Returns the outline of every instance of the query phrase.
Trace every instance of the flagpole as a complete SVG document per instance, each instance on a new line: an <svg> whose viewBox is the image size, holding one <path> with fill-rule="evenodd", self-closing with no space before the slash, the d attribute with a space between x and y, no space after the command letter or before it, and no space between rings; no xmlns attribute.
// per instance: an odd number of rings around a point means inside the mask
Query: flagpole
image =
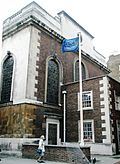
<svg viewBox="0 0 120 164"><path fill-rule="evenodd" d="M83 116L82 101L82 76L81 61L81 33L78 33L79 39L79 103L80 117L80 129L81 137L80 146L84 146L83 131Z"/></svg>

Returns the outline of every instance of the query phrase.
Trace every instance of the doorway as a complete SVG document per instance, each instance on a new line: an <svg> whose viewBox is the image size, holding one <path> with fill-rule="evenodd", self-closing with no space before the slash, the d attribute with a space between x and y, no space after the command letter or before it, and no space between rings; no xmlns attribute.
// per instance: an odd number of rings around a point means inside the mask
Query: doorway
<svg viewBox="0 0 120 164"><path fill-rule="evenodd" d="M53 119L48 119L47 117L46 123L46 127L47 125L46 130L46 143L49 145L57 145L59 142L59 120Z"/></svg>

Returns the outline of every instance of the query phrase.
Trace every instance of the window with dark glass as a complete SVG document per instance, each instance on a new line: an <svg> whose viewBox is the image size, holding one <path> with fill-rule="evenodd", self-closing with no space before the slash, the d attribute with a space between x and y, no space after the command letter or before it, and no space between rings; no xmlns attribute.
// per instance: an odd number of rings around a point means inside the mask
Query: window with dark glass
<svg viewBox="0 0 120 164"><path fill-rule="evenodd" d="M13 71L13 67L14 61L12 56L10 56L4 61L2 71L2 85L1 98L1 102L4 103L10 102L11 91L12 79Z"/></svg>
<svg viewBox="0 0 120 164"><path fill-rule="evenodd" d="M86 79L86 72L85 67L83 63L81 63L82 75L82 80Z"/></svg>
<svg viewBox="0 0 120 164"><path fill-rule="evenodd" d="M75 64L75 81L78 81L79 79L79 61L77 60Z"/></svg>
<svg viewBox="0 0 120 164"><path fill-rule="evenodd" d="M58 100L59 86L59 69L58 64L55 60L51 59L50 61L49 59L48 66L48 70L47 85L47 103L51 104L55 105L53 104L57 105L58 104Z"/></svg>
<svg viewBox="0 0 120 164"><path fill-rule="evenodd" d="M78 81L79 79L79 61L78 59L75 63L75 81ZM82 75L82 80L86 79L86 74L85 67L83 63L81 63Z"/></svg>

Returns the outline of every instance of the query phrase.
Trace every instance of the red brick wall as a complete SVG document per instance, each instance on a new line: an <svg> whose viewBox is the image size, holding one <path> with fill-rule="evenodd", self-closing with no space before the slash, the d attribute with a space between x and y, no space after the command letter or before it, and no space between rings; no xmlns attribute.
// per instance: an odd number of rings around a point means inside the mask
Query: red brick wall
<svg viewBox="0 0 120 164"><path fill-rule="evenodd" d="M78 108L77 96L78 90L78 83L73 83L65 86L67 93L67 103L66 107L67 113L67 129L66 127L67 135L67 141L70 142L77 142L78 140L78 121L80 117L80 114L78 110L77 112ZM101 137L102 133L101 122L101 116L100 103L100 99L99 82L100 78L94 78L90 80L87 80L83 81L83 91L93 91L93 110L84 110L84 119L94 119L94 123L95 137L95 142L97 142L101 143L102 141Z"/></svg>
<svg viewBox="0 0 120 164"><path fill-rule="evenodd" d="M88 76L89 78L99 76L107 74L106 73L103 68L102 70L102 67L97 65L98 64L93 63L90 59L86 58L83 56L82 60L86 67L88 71Z"/></svg>
<svg viewBox="0 0 120 164"><path fill-rule="evenodd" d="M90 148L91 147L86 147L82 148L83 152L82 152L80 148L76 147L58 146L47 146L49 145L45 146L45 151L46 149L44 159L50 161L64 162L80 164L81 163L88 163L88 159L89 160L91 159ZM37 159L37 149L38 145L31 144L27 145L23 144L22 151L22 157L25 158L33 158ZM84 151L84 155L83 153Z"/></svg>
<svg viewBox="0 0 120 164"><path fill-rule="evenodd" d="M109 78L110 88L110 94L111 92L110 96L111 102L110 100L111 111L111 115L112 129L113 143L117 144L116 145L116 152L117 154L120 153L119 150L118 135L117 123L118 119L120 122L120 109L118 110L116 110L115 101L115 94L118 96L120 96L120 83L116 81L111 78Z"/></svg>
<svg viewBox="0 0 120 164"><path fill-rule="evenodd" d="M35 88L37 88L37 92L35 92L35 97L36 95L37 99L44 102L45 98L45 84L46 66L46 61L47 57L52 55L55 54L56 54L57 59L61 62L63 69L63 81L64 85L66 83L73 82L74 77L73 72L74 72L73 67L74 59L77 58L78 58L78 54L77 54L70 52L62 53L61 48L61 40L57 39L56 37L41 30L38 34L40 39L38 41L39 46L36 48L38 48L38 52L37 56L39 57L38 61L36 61L36 66L37 66L36 70L38 71L38 76L35 78L38 80L38 84L35 85ZM92 62L91 61L91 60L82 56L82 60L85 65L88 72L88 76L89 78L102 75L105 74L105 71L104 71L96 64Z"/></svg>

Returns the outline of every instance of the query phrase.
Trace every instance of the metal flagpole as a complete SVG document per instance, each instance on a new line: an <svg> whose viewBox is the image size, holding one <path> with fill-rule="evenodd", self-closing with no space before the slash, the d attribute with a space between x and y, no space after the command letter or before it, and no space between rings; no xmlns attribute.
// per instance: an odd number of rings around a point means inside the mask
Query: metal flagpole
<svg viewBox="0 0 120 164"><path fill-rule="evenodd" d="M83 131L83 116L82 101L82 76L81 61L81 39L82 41L81 37L81 33L78 33L79 39L79 103L80 117L80 125L81 139L80 146L84 146Z"/></svg>

